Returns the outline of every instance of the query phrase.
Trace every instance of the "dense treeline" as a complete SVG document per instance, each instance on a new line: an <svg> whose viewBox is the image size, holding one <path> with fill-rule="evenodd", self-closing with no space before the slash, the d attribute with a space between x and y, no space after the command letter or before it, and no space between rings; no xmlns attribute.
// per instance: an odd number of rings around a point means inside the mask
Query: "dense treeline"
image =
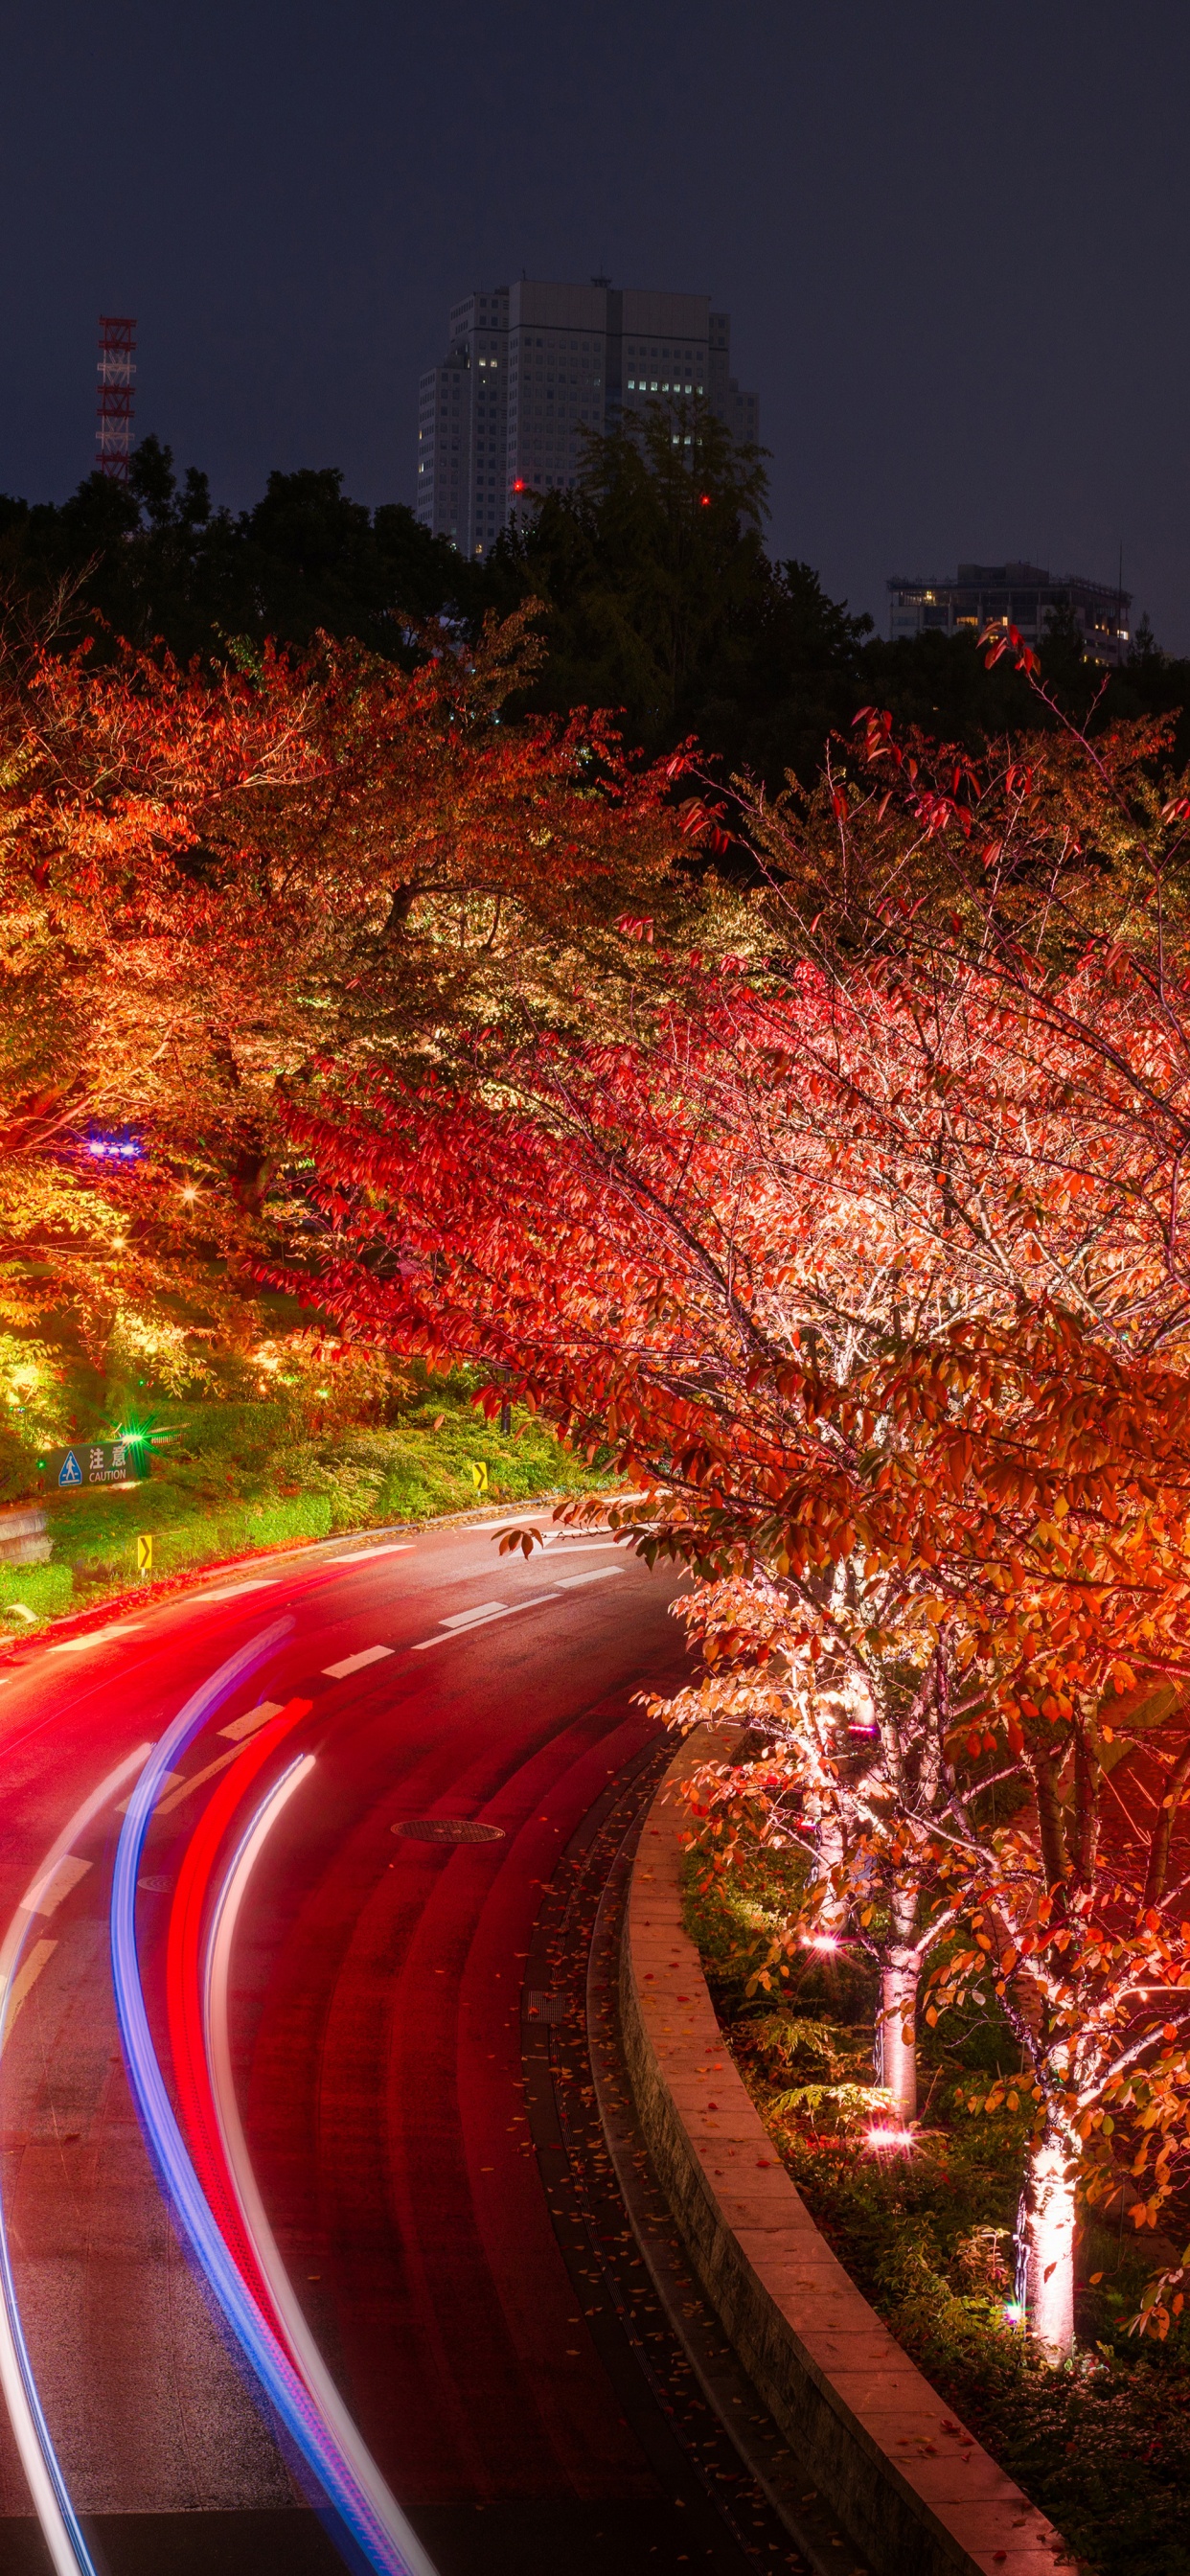
<svg viewBox="0 0 1190 2576"><path fill-rule="evenodd" d="M134 453L127 487L93 473L61 507L0 497L0 585L10 601L58 608L65 641L93 631L144 648L159 641L183 664L196 655L227 660L237 645L261 646L267 639L303 651L319 631L341 640L353 639L392 660L408 659L409 624L450 611L475 617L480 601L473 572L445 542L428 536L405 505L384 505L373 512L343 495L341 474L332 468L270 475L264 498L242 514L213 507L207 477L191 467L179 483L171 451L150 436Z"/></svg>
<svg viewBox="0 0 1190 2576"><path fill-rule="evenodd" d="M647 426L592 440L579 490L545 497L532 527L501 540L487 565L472 564L423 529L402 503L370 509L348 498L334 468L271 474L262 500L239 515L213 506L206 476L191 467L179 481L170 450L149 436L136 451L127 488L92 474L62 506L0 498L0 590L12 606L54 616L64 643L92 632L98 652L160 644L179 659L241 660L269 639L304 652L319 631L408 665L419 654L419 628L442 617L477 635L485 616L539 600L546 657L520 708L560 713L580 704L620 709L626 738L654 758L695 733L706 752L775 786L791 768L807 783L816 775L826 738L874 701L899 721L976 749L987 736L1037 727L1023 678L1007 660L990 673L972 641L931 635L893 645L827 595L807 563L771 560L765 550L766 479L760 452L737 450L717 424L701 421L695 477L660 414ZM1052 633L1045 668L1062 704L1094 725L1190 707L1190 664L1164 655L1144 626L1125 669L1112 675L1096 706L1100 675L1083 661L1075 634ZM1190 728L1175 754L1190 757Z"/></svg>

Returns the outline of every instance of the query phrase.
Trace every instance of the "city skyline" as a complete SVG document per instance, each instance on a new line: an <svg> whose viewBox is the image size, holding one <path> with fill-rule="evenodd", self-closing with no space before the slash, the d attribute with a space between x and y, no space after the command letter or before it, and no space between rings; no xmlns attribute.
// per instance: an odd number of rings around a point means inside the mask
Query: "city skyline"
<svg viewBox="0 0 1190 2576"><path fill-rule="evenodd" d="M771 479L770 551L811 562L829 593L885 622L887 578L900 567L1023 557L1114 582L1121 544L1127 582L1164 644L1190 651L1190 518L1183 452L1187 365L1176 328L1190 217L1177 107L1190 63L1190 26L1169 0L1154 0L1123 49L1107 7L1056 1L1030 19L1026 62L1010 22L954 15L932 0L895 19L865 0L845 16L759 0L731 27L702 0L643 11L576 0L564 38L539 0L522 0L516 38L466 0L449 26L357 0L328 40L321 11L264 0L249 16L213 0L196 50L177 9L128 0L101 24L76 1L13 25L0 118L9 368L0 438L0 490L61 500L91 466L95 317L138 316L138 434L153 429L235 509L256 499L270 470L336 464L360 501L414 500L417 374L442 351L442 321L463 280L604 274L714 292L731 309L738 376L760 390ZM187 116L176 114L179 47L187 64Z"/></svg>

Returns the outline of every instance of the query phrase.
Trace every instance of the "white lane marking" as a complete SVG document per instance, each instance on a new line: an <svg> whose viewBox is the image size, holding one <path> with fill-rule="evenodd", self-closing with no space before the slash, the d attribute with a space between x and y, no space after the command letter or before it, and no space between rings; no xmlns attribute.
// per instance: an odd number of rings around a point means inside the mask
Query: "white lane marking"
<svg viewBox="0 0 1190 2576"><path fill-rule="evenodd" d="M624 1565L619 1564L599 1569L589 1570L570 1576L558 1575L557 1580L558 1589L573 1588L621 1575L627 1570Z"/></svg>
<svg viewBox="0 0 1190 2576"><path fill-rule="evenodd" d="M284 1704L265 1701L259 1704L240 1717L218 1731L222 1737L238 1742L255 1732L271 1718L279 1714Z"/></svg>
<svg viewBox="0 0 1190 2576"><path fill-rule="evenodd" d="M4 2039L6 2043L16 2018L29 1992L56 1949L57 1941L52 1937L37 1942L24 1960L9 1990L5 2020Z"/></svg>
<svg viewBox="0 0 1190 2576"><path fill-rule="evenodd" d="M67 1653L82 1652L93 1646L139 1633L141 1622L122 1622L112 1624L52 1646L47 1650L56 1653Z"/></svg>
<svg viewBox="0 0 1190 2576"><path fill-rule="evenodd" d="M380 1659L390 1656L395 1650L390 1646L378 1644L323 1669L324 1676L336 1679L347 1677Z"/></svg>
<svg viewBox="0 0 1190 2576"><path fill-rule="evenodd" d="M72 2530L73 2510L38 2400L35 2379L21 2327L3 2219L0 2209L0 2262L3 2294L0 2300L0 2381L21 2460L56 2576L78 2576L79 2567L91 2564L86 2552L80 2561ZM14 2016L46 1958L36 1965L38 1950L49 1952L53 1944L36 1944L24 1963L20 1956L31 1918L20 1906L8 1925L0 1951L0 2052L4 2046ZM38 1882L50 1881L60 1863L119 1788L142 1767L152 1747L143 1743L110 1773L71 1818L46 1857Z"/></svg>
<svg viewBox="0 0 1190 2576"><path fill-rule="evenodd" d="M217 1758L197 1773L178 1780L180 1784L165 1797L158 1799L154 1812L157 1817L168 1814L196 1789L225 1768L236 1759L239 1751L238 1745L233 1745L227 1753Z"/></svg>
<svg viewBox="0 0 1190 2576"><path fill-rule="evenodd" d="M473 1606L458 1613L444 1616L440 1624L447 1630L460 1628L505 1612L509 1606L499 1600Z"/></svg>
<svg viewBox="0 0 1190 2576"><path fill-rule="evenodd" d="M370 1547L339 1555L327 1561L331 1570L338 1566L367 1562L401 1553L413 1552L413 1542Z"/></svg>
<svg viewBox="0 0 1190 2576"><path fill-rule="evenodd" d="M381 2476L321 2356L277 2246L252 2169L236 2096L230 2041L228 1999L236 1925L254 1866L275 1821L315 1764L309 1754L292 1767L266 1796L245 1836L217 1902L206 1958L203 1999L205 2045L213 2099L227 2168L245 2231L267 2286L280 2325L310 2395L411 2576L435 2576L435 2570Z"/></svg>
<svg viewBox="0 0 1190 2576"><path fill-rule="evenodd" d="M450 1535L464 1539L504 1531L520 1525L513 1517L506 1515L503 1519L497 1522L485 1524L470 1523L456 1528ZM432 1529L435 1524L429 1523L426 1528Z"/></svg>
<svg viewBox="0 0 1190 2576"><path fill-rule="evenodd" d="M557 1545L562 1547L567 1556L582 1553L605 1552L616 1548L620 1542L610 1537L587 1541L573 1540L565 1532L546 1533L544 1541L545 1546Z"/></svg>
<svg viewBox="0 0 1190 2576"><path fill-rule="evenodd" d="M184 1776L177 1772L167 1771L163 1776L163 1786L167 1787L170 1783L179 1781ZM131 1803L131 1792L129 1797L119 1803L116 1809L116 1813L121 1815L126 1814Z"/></svg>
<svg viewBox="0 0 1190 2576"><path fill-rule="evenodd" d="M51 1915L91 1868L92 1863L73 1854L66 1854L49 1874L45 1875L28 1890L22 1901L22 1908L31 1914Z"/></svg>
<svg viewBox="0 0 1190 2576"><path fill-rule="evenodd" d="M213 1602L232 1599L258 1591L263 1588L273 1588L282 1578L260 1578L202 1592L192 1597L191 1606L206 1606Z"/></svg>
<svg viewBox="0 0 1190 2576"><path fill-rule="evenodd" d="M499 1619L515 1615L531 1607L539 1606L557 1598L556 1591L536 1595L513 1605L491 1607L484 1618L472 1619L462 1626L457 1624L443 1625L437 1633L414 1644L410 1651L424 1651L436 1645L467 1634L471 1628L492 1623Z"/></svg>

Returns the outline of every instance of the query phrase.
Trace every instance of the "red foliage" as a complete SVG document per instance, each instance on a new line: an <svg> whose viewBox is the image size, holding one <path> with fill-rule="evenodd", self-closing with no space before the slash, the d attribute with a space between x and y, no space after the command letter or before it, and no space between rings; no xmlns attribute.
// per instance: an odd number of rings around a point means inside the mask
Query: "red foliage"
<svg viewBox="0 0 1190 2576"><path fill-rule="evenodd" d="M442 1357L487 1358L585 1445L611 1441L623 1471L654 1489L631 1523L647 1553L666 1547L722 1579L765 1568L780 1586L779 1644L788 1666L821 1658L811 1700L868 1690L886 1746L887 1834L871 1821L826 1853L823 1887L849 1903L882 1878L901 1951L895 1891L908 1885L918 1934L944 1914L981 1920L967 1962L999 1958L1039 2104L1031 2240L1042 2332L1059 2349L1069 2327L1070 2173L1089 2179L1118 2109L1164 2140L1145 2211L1156 2212L1187 2134L1187 2049L1156 2039L1190 1973L1170 1917L1169 1840L1154 1832L1142 1864L1100 1831L1113 1723L1140 1676L1190 1674L1190 1435L1180 1223L1184 991L1139 943L1091 934L1067 885L1059 937L1043 857L1071 844L1069 779L1041 758L1008 762L995 784L1000 859L978 852L980 887L1003 865L993 909L954 915L947 872L896 902L896 937L872 939L844 970L839 924L829 956L759 980L723 961L634 1043L478 1051L468 1091L371 1089L294 1112L292 1132L316 1162L336 1245L318 1294L358 1330ZM915 755L900 763L916 851L971 841L968 770L928 779ZM893 1778L915 1686L933 1748L930 1795ZM981 1805L994 1770L1024 1803L1022 1823L997 1827ZM773 1697L743 1645L738 1694L766 1719ZM1056 2301L1039 2251L1056 2228L1063 2269ZM831 788L832 828L855 830L855 802ZM1174 1752L1165 1796L1176 1815L1187 1772ZM1146 2017L1129 1998L1138 1979L1163 1994ZM814 1835L822 1867L827 1798L822 1773ZM891 759L889 728L877 726L869 757ZM1017 900L1022 835L1034 870ZM812 1787L802 1747L792 1788Z"/></svg>
<svg viewBox="0 0 1190 2576"><path fill-rule="evenodd" d="M244 1264L309 1228L300 1183L286 1170L275 1096L279 1078L299 1085L323 1048L343 1066L448 1055L459 1032L511 1012L572 1012L577 958L587 979L623 954L613 918L656 884L653 911L664 915L675 834L665 777L637 774L602 717L507 725L499 711L527 650L516 621L468 655L440 649L410 673L334 646L299 664L266 652L252 668L214 675L128 654L114 670L38 653L0 666L0 955L6 990L0 1058L0 1130L6 1149L0 1218L0 1284L16 1314L73 1300L99 1321L117 1305L179 1292L228 1310L249 1285ZM96 1133L129 1135L140 1148L122 1165L89 1154Z"/></svg>

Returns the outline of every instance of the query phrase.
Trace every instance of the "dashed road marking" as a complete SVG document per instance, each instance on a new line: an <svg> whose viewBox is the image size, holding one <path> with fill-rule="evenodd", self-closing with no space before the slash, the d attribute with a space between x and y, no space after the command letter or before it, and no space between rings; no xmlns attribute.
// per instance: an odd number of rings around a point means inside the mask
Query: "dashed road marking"
<svg viewBox="0 0 1190 2576"><path fill-rule="evenodd" d="M196 1789L221 1771L237 1758L240 1747L234 1744L227 1753L217 1758L198 1772L181 1779L168 1795L159 1799L155 1811L156 1816L160 1817L168 1814Z"/></svg>
<svg viewBox="0 0 1190 2576"><path fill-rule="evenodd" d="M204 1607L214 1602L228 1600L252 1593L264 1588L274 1588L283 1578L260 1578L239 1582L195 1595L190 1606Z"/></svg>
<svg viewBox="0 0 1190 2576"><path fill-rule="evenodd" d="M106 1642L127 1637L140 1632L140 1623L125 1623L121 1622L104 1627L51 1646L48 1651L59 1654L85 1651L89 1647Z"/></svg>
<svg viewBox="0 0 1190 2576"><path fill-rule="evenodd" d="M627 1570L624 1565L619 1564L598 1569L590 1570L569 1576L558 1575L557 1584L559 1588L573 1588L623 1574Z"/></svg>
<svg viewBox="0 0 1190 2576"><path fill-rule="evenodd" d="M394 1649L388 1645L378 1644L323 1669L324 1676L333 1679L345 1678L378 1660L392 1655Z"/></svg>
<svg viewBox="0 0 1190 2576"><path fill-rule="evenodd" d="M21 1965L9 1991L2 2042L6 2044L11 2035L13 2024L29 1992L56 1949L57 1941L48 1937L37 1942Z"/></svg>
<svg viewBox="0 0 1190 2576"><path fill-rule="evenodd" d="M466 1539L504 1531L520 1525L515 1522L515 1518L506 1515L504 1519L484 1524L469 1523L456 1529L454 1535Z"/></svg>
<svg viewBox="0 0 1190 2576"><path fill-rule="evenodd" d="M172 1783L180 1781L183 1775L177 1772L167 1771L163 1776L162 1786L168 1787ZM119 1814L126 1814L131 1804L132 1792L128 1797L118 1803L115 1812Z"/></svg>
<svg viewBox="0 0 1190 2576"><path fill-rule="evenodd" d="M557 1598L556 1589L511 1605L486 1605L482 1614L455 1614L449 1622L444 1622L435 1634L414 1644L410 1651L424 1651L433 1646L467 1634L473 1629L519 1613L531 1607L540 1606Z"/></svg>
<svg viewBox="0 0 1190 2576"><path fill-rule="evenodd" d="M414 1542L389 1544L361 1549L338 1555L327 1561L330 1571L339 1566L367 1562L401 1553L414 1552Z"/></svg>
<svg viewBox="0 0 1190 2576"><path fill-rule="evenodd" d="M544 1541L546 1547L558 1546L567 1557L582 1553L607 1552L616 1549L618 1542L610 1537L586 1541L576 1540L563 1533L546 1533Z"/></svg>
<svg viewBox="0 0 1190 2576"><path fill-rule="evenodd" d="M272 1717L279 1714L284 1704L267 1702L260 1703L218 1731L223 1738L239 1742L255 1732Z"/></svg>
<svg viewBox="0 0 1190 2576"><path fill-rule="evenodd" d="M93 1864L70 1853L62 1857L55 1866L29 1889L22 1901L22 1909L32 1914L50 1915L87 1873Z"/></svg>

